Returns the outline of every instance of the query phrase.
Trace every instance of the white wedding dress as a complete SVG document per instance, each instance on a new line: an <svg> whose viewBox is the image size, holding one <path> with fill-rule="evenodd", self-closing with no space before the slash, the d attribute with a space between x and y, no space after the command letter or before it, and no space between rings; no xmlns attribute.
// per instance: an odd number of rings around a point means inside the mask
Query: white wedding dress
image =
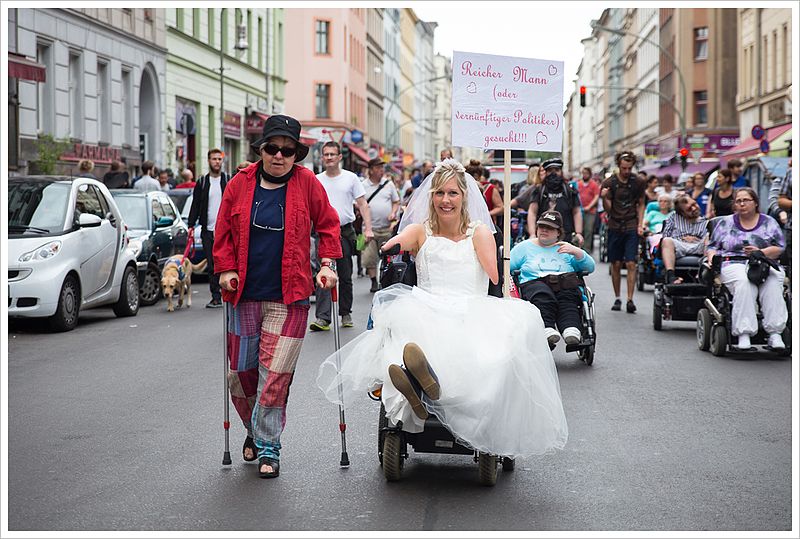
<svg viewBox="0 0 800 539"><path fill-rule="evenodd" d="M416 258L418 286L394 285L375 293L372 314L374 328L358 336L340 350L341 377L337 376L335 353L320 365L317 383L331 402L351 406L355 398L383 384L382 398L390 423L403 422L403 431L422 432L425 423L415 415L407 401L391 383L386 370L391 363L402 365L402 351L407 342L416 342L424 352L440 383L440 399L433 401L423 398L426 409L437 416L463 444L483 452L512 457L535 455L563 447L567 439L567 424L562 405L557 373L551 352L543 335L544 327L538 308L524 300L487 296L488 277L478 261L471 238L477 223L471 223L466 239L456 242L432 235L426 224L427 237ZM340 380L344 402L338 397Z"/></svg>

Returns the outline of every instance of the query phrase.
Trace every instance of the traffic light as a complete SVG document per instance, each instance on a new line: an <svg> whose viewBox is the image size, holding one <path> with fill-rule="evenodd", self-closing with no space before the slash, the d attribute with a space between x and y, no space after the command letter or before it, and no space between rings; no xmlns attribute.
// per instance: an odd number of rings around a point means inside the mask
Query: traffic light
<svg viewBox="0 0 800 539"><path fill-rule="evenodd" d="M586 104L586 86L580 86L580 106L585 108Z"/></svg>
<svg viewBox="0 0 800 539"><path fill-rule="evenodd" d="M685 170L687 166L687 159L689 152L689 151L686 147L682 147L679 152L682 170Z"/></svg>

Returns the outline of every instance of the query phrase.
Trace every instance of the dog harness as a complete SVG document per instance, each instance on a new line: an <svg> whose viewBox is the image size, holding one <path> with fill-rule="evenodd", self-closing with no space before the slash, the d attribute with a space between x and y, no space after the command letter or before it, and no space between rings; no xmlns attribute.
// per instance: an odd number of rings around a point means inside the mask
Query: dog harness
<svg viewBox="0 0 800 539"><path fill-rule="evenodd" d="M173 263L177 266L179 279L182 280L185 278L185 274L184 269L182 265L182 259L180 258L172 258L168 259L165 265L171 263Z"/></svg>

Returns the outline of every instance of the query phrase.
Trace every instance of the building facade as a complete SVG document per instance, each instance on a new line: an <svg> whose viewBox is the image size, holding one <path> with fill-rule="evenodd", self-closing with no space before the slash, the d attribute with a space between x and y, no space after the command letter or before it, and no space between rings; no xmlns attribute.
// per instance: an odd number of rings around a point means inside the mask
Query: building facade
<svg viewBox="0 0 800 539"><path fill-rule="evenodd" d="M359 146L367 130L367 8L323 8L319 9L288 9L284 11L286 30L284 37L286 50L291 50L294 57L303 61L286 62L286 112L299 120L305 129L319 141L310 153L316 170L321 168L321 143L332 140L345 144L345 167L353 169L365 165L368 160L366 152Z"/></svg>
<svg viewBox="0 0 800 539"><path fill-rule="evenodd" d="M58 158L56 173L76 173L78 160L91 158L95 163L95 174L101 176L108 170L112 160L122 160L131 173L135 173L142 160L160 155L165 144L164 123L166 75L166 36L163 10L138 8L21 9L9 9L9 106L10 134L9 169L15 174L36 173L42 137L50 136L64 142L66 149ZM13 66L25 63L30 68L22 71Z"/></svg>
<svg viewBox="0 0 800 539"><path fill-rule="evenodd" d="M400 145L400 134L401 112L399 100L399 94L402 83L400 69L400 8L384 8L384 15L384 99L385 143L386 149L383 160L391 164L398 170L402 168L402 149Z"/></svg>
<svg viewBox="0 0 800 539"><path fill-rule="evenodd" d="M257 156L249 147L260 136L264 120L274 110L281 110L284 98L283 48L279 38L283 24L283 9L212 8L204 9L167 8L166 13L167 41L167 77L165 122L166 144L164 155L155 162L178 171L188 167L196 176L206 172L207 151L213 148L223 149L225 156L223 167L229 172L235 171L237 164L244 160L254 160Z"/></svg>
<svg viewBox="0 0 800 539"><path fill-rule="evenodd" d="M452 146L452 116L451 112L452 94L452 63L450 58L436 53L434 57L434 78L438 79L433 83L434 99L433 108L434 118L433 122L434 128L433 150L432 157L437 161L442 149L451 149L454 153L454 157L461 157L455 155L455 150Z"/></svg>
<svg viewBox="0 0 800 539"><path fill-rule="evenodd" d="M370 148L369 155L380 155L383 150L383 146L385 142L384 107L385 80L384 73L384 10L379 8L368 8L367 13L367 103L367 139L364 144Z"/></svg>
<svg viewBox="0 0 800 539"><path fill-rule="evenodd" d="M423 21L418 19L415 24L416 35L414 71L414 82L415 86L414 99L414 117L415 121L414 142L414 152L418 160L430 159L434 158L434 139L436 115L434 110L435 92L434 35L436 24Z"/></svg>

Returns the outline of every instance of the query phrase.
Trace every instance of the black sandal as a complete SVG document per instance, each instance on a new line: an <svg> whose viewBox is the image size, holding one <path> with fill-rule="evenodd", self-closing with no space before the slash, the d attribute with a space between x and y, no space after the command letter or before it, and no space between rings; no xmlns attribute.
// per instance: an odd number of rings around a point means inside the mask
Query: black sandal
<svg viewBox="0 0 800 539"><path fill-rule="evenodd" d="M256 446L252 437L249 436L245 439L242 451L243 460L247 462L251 462L257 460L258 450ZM252 458L247 458L245 453L247 449L250 449L252 454Z"/></svg>
<svg viewBox="0 0 800 539"><path fill-rule="evenodd" d="M274 478L279 476L280 471L279 460L268 457L260 457L259 460L259 476L262 478ZM270 466L273 470L270 472L266 472L262 471L262 466Z"/></svg>

